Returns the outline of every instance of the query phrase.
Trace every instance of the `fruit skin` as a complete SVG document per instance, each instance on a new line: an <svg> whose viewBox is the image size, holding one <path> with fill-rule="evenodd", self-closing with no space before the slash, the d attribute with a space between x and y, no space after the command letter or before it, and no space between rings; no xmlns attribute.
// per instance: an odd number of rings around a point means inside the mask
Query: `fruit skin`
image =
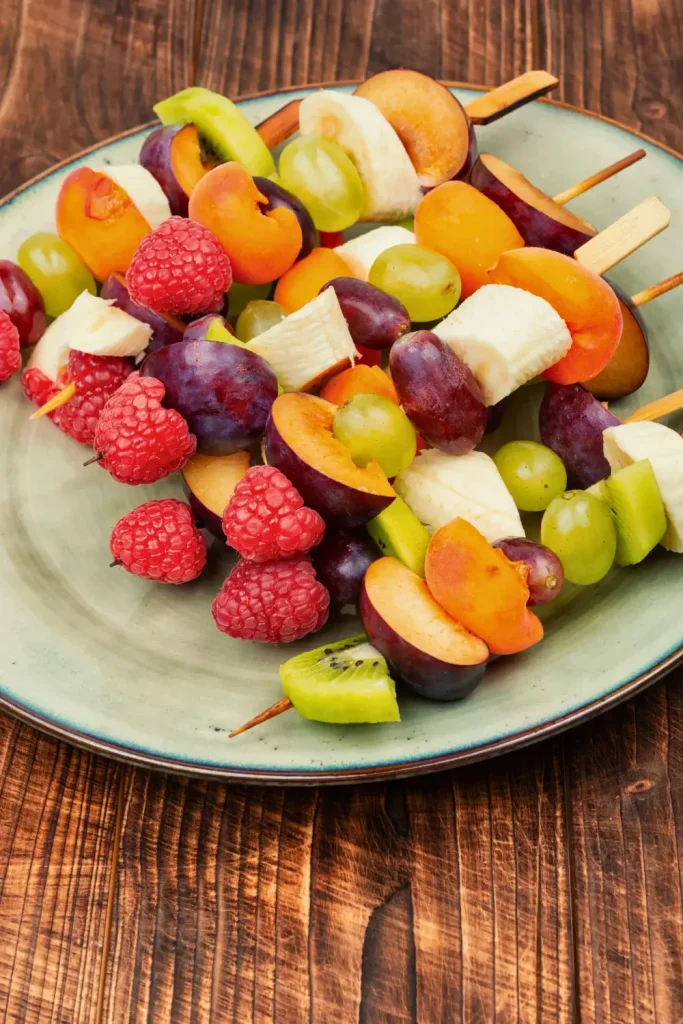
<svg viewBox="0 0 683 1024"><path fill-rule="evenodd" d="M545 248L572 256L577 249L597 233L595 229L544 194L513 168L490 154L480 154L470 173L469 183L498 206L512 221L522 236L526 245ZM509 175L505 172L511 172L509 184L504 179ZM533 205L534 200L546 209ZM528 200L522 195L526 189ZM517 192L512 186L517 185Z"/></svg>
<svg viewBox="0 0 683 1024"><path fill-rule="evenodd" d="M235 281L245 284L264 284L280 278L295 263L303 243L303 237L298 218L291 209L283 207L271 208L264 212L263 207L268 205L268 199L259 189L242 165L231 162L215 167L198 184L190 197L189 210L190 217L207 228L215 235L230 261Z"/></svg>
<svg viewBox="0 0 683 1024"><path fill-rule="evenodd" d="M396 390L390 377L378 366L369 367L364 364L360 363L341 372L332 377L324 386L320 394L323 399L338 406L342 406L358 394L372 394L379 395L398 405L400 404Z"/></svg>
<svg viewBox="0 0 683 1024"><path fill-rule="evenodd" d="M261 357L242 346L208 341L184 341L155 351L145 359L140 370L141 378L151 377L163 382L168 407L176 410L187 421L190 431L197 437L197 450L206 454L225 455L250 447L263 433L271 406L277 395L277 379L271 368Z"/></svg>
<svg viewBox="0 0 683 1024"><path fill-rule="evenodd" d="M43 334L47 323L42 296L27 274L16 264L9 260L0 260L0 311L7 314L19 333L20 345L25 346L35 344Z"/></svg>
<svg viewBox="0 0 683 1024"><path fill-rule="evenodd" d="M46 315L52 318L56 318L68 309L76 298L85 290L97 295L97 288L93 275L73 249L57 235L47 232L39 232L24 240L18 250L17 261L40 294Z"/></svg>
<svg viewBox="0 0 683 1024"><path fill-rule="evenodd" d="M541 524L541 542L555 552L562 562L566 579L578 585L591 585L600 581L609 571L614 563L617 545L616 531L610 509L606 502L595 495L581 489L566 492L553 500L545 511Z"/></svg>
<svg viewBox="0 0 683 1024"><path fill-rule="evenodd" d="M296 259L299 260L305 258L317 245L317 233L310 214L306 207L294 194L267 178L255 176L253 180L260 193L266 198L267 202L262 208L262 213L267 213L277 208L283 208L291 211L297 217L302 233L302 244Z"/></svg>
<svg viewBox="0 0 683 1024"><path fill-rule="evenodd" d="M284 187L299 198L310 212L316 228L326 232L341 231L356 223L362 211L365 200L365 193L358 170L342 147L335 142L321 137L310 135L306 137L301 136L284 147L279 160L279 173Z"/></svg>
<svg viewBox="0 0 683 1024"><path fill-rule="evenodd" d="M314 299L321 291L326 283L340 276L348 273L348 268L344 261L335 251L325 248L314 248L308 256L294 264L278 281L274 293L274 301L280 304L288 314L300 309Z"/></svg>
<svg viewBox="0 0 683 1024"><path fill-rule="evenodd" d="M598 400L613 401L631 394L642 386L649 372L650 358L646 325L639 309L631 304L630 297L612 282L609 282L619 301L623 324L621 337L617 347L610 361L601 372L583 384Z"/></svg>
<svg viewBox="0 0 683 1024"><path fill-rule="evenodd" d="M217 324L232 336L234 336L235 332L227 320L221 314L210 313L189 322L182 337L183 338L177 340L193 341L216 340L216 338L209 338L208 335L213 325Z"/></svg>
<svg viewBox="0 0 683 1024"><path fill-rule="evenodd" d="M389 360L391 376L404 410L419 432L432 446L449 453L460 455L472 450L482 441L487 423L487 411L480 388L468 366L432 331L421 330L403 336L392 347Z"/></svg>
<svg viewBox="0 0 683 1024"><path fill-rule="evenodd" d="M662 541L667 529L666 514L660 490L650 460L645 458L613 473L603 482L604 496L613 513L617 536L616 562L621 566L638 564Z"/></svg>
<svg viewBox="0 0 683 1024"><path fill-rule="evenodd" d="M31 402L38 407L43 405L59 391L58 385L52 380L41 370L37 368L27 367L22 372L21 380L22 388L25 397Z"/></svg>
<svg viewBox="0 0 683 1024"><path fill-rule="evenodd" d="M136 372L108 399L100 416L95 433L93 447L99 458L99 466L106 470L119 482L133 485L154 483L181 468L196 450L196 437L188 431L187 423L177 411L162 407L165 389L161 382L147 377L143 378Z"/></svg>
<svg viewBox="0 0 683 1024"><path fill-rule="evenodd" d="M131 297L124 277L119 274L111 274L102 285L101 298L114 300L114 304L132 316L151 327L153 332L146 350L147 354L166 345L177 343L183 339L186 328L182 321L170 315L158 313L133 301Z"/></svg>
<svg viewBox="0 0 683 1024"><path fill-rule="evenodd" d="M329 594L323 585L317 581L311 561L306 555L289 560L259 563L240 560L225 581L212 606L212 615L219 630L235 638L270 643L290 643L318 630L327 622L329 611Z"/></svg>
<svg viewBox="0 0 683 1024"><path fill-rule="evenodd" d="M603 450L603 431L609 427L620 425L621 421L601 405L591 394L578 384L569 385L549 384L547 388L539 410L539 429L541 441L555 452L564 463L570 487L588 487L610 475L610 467Z"/></svg>
<svg viewBox="0 0 683 1024"><path fill-rule="evenodd" d="M415 232L418 243L443 255L457 267L462 283L461 299L466 299L483 285L489 283L488 271L504 252L524 246L524 240L512 221L496 204L464 181L449 181L428 192L418 207L415 217Z"/></svg>
<svg viewBox="0 0 683 1024"><path fill-rule="evenodd" d="M529 512L540 512L545 510L551 500L566 490L567 476L563 463L553 450L534 441L519 441L509 442L498 449L493 458L506 486L510 492L518 509Z"/></svg>
<svg viewBox="0 0 683 1024"><path fill-rule="evenodd" d="M549 603L560 594L564 581L564 571L560 560L555 553L543 545L522 537L502 539L494 543L493 547L502 550L510 561L524 563L528 569L527 585L529 589L528 606L537 606Z"/></svg>
<svg viewBox="0 0 683 1024"><path fill-rule="evenodd" d="M216 238L205 228L185 218L174 216L165 221L142 241L134 254L126 275L126 284L134 302L162 313L181 314L201 313L219 303L232 283L232 272L230 263Z"/></svg>
<svg viewBox="0 0 683 1024"><path fill-rule="evenodd" d="M425 582L393 558L383 558L374 563L366 573L359 600L359 614L370 643L384 655L394 674L401 678L411 689L427 699L446 701L461 699L474 689L484 674L489 653L485 643L470 634L457 622L448 618L431 595ZM443 631L448 631L452 640L456 639L461 647L463 664L448 662L433 652L438 649L431 632L434 623ZM410 623L398 611L397 604L407 606ZM389 584L382 585L383 576L387 578Z"/></svg>
<svg viewBox="0 0 683 1024"><path fill-rule="evenodd" d="M388 478L396 476L411 464L416 454L416 430L403 411L388 399L375 395L357 394L338 410L333 420L333 433L349 450L356 465L365 466L373 460L378 463Z"/></svg>
<svg viewBox="0 0 683 1024"><path fill-rule="evenodd" d="M20 350L20 337L19 332L8 314L0 309L0 382L6 381L21 368L22 362Z"/></svg>
<svg viewBox="0 0 683 1024"><path fill-rule="evenodd" d="M417 517L401 497L397 497L394 501L376 517L366 524L366 530L383 555L393 557L400 561L418 576L424 578L424 568L426 552L430 541L430 534Z"/></svg>
<svg viewBox="0 0 683 1024"><path fill-rule="evenodd" d="M197 578L205 567L207 546L204 537L194 525L194 517L190 506L179 500L168 498L146 502L118 520L112 531L110 545L112 557L127 571L141 578L163 583L182 584Z"/></svg>
<svg viewBox="0 0 683 1024"><path fill-rule="evenodd" d="M131 374L133 367L132 360L119 357L100 357L70 349L68 367L63 384L75 382L76 393L70 401L49 415L51 420L60 430L81 444L89 444L93 442L98 422L105 404Z"/></svg>
<svg viewBox="0 0 683 1024"><path fill-rule="evenodd" d="M324 522L318 513L304 506L302 497L282 472L270 466L255 466L250 469L238 483L223 513L222 525L228 546L232 547L244 558L253 562L264 562L295 557L309 551L321 541L325 528Z"/></svg>
<svg viewBox="0 0 683 1024"><path fill-rule="evenodd" d="M456 518L435 532L428 548L425 566L427 584L432 594L445 611L486 643L493 654L499 655L519 653L543 639L543 627L540 621L527 607L529 596L526 565L511 562L502 551L493 548L478 530L462 518Z"/></svg>
<svg viewBox="0 0 683 1024"><path fill-rule="evenodd" d="M418 322L427 322L445 317L456 306L461 296L461 281L457 267L444 256L423 245L399 244L382 251L369 270L368 282L385 291L403 303L411 319ZM429 279L428 284L424 284L425 277Z"/></svg>
<svg viewBox="0 0 683 1024"><path fill-rule="evenodd" d="M167 197L172 214L187 217L189 196L196 182L211 168L203 165L198 134L195 126L191 124L184 125L173 124L160 127L151 133L144 142L139 157L140 164L148 170L158 182Z"/></svg>
<svg viewBox="0 0 683 1024"><path fill-rule="evenodd" d="M318 579L328 590L333 601L340 606L357 604L363 579L368 566L380 556L378 549L362 527L348 530L328 530L320 544L315 547L311 555Z"/></svg>
<svg viewBox="0 0 683 1024"><path fill-rule="evenodd" d="M279 396L273 404L264 437L264 453L266 463L278 467L300 492L306 504L320 513L326 523L341 528L360 526L380 513L396 496L377 463L371 463L363 469L355 466L348 451L332 434L332 424L336 408L329 403L305 394L288 393Z"/></svg>
<svg viewBox="0 0 683 1024"><path fill-rule="evenodd" d="M410 330L411 322L404 305L398 300L370 284L352 277L342 276L328 281L321 290L333 288L336 294L354 342L362 347L381 350L390 348L396 340Z"/></svg>
<svg viewBox="0 0 683 1024"><path fill-rule="evenodd" d="M231 497L237 484L250 467L250 452L242 451L225 456L214 456L197 453L181 468L185 493L198 523L221 541L225 540L222 524L223 512Z"/></svg>
<svg viewBox="0 0 683 1024"><path fill-rule="evenodd" d="M247 305L238 318L235 327L235 333L239 340L246 344L283 320L286 315L285 311L278 303L267 300L254 300Z"/></svg>

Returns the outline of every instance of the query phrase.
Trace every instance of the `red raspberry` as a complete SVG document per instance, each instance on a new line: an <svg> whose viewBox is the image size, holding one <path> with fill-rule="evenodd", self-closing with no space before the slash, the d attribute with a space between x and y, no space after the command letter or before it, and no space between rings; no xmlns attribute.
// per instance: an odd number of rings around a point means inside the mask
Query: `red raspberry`
<svg viewBox="0 0 683 1024"><path fill-rule="evenodd" d="M20 338L19 333L9 316L4 310L0 310L0 381L5 381L21 368Z"/></svg>
<svg viewBox="0 0 683 1024"><path fill-rule="evenodd" d="M282 472L273 467L258 466L250 469L237 485L230 501L224 510L222 524L228 544L246 559L255 562L262 562L293 557L303 552L307 552L321 541L326 525L317 512L304 506L302 497Z"/></svg>
<svg viewBox="0 0 683 1024"><path fill-rule="evenodd" d="M39 369L31 367L28 367L23 370L21 381L24 394L26 398L34 404L39 407L43 405L59 391L60 387L47 376L44 372Z"/></svg>
<svg viewBox="0 0 683 1024"><path fill-rule="evenodd" d="M196 437L189 432L187 422L177 411L164 408L161 403L165 393L164 384L152 377L141 378L135 371L107 402L98 421L93 445L101 467L109 471L116 481L133 485L152 483L183 467L196 450Z"/></svg>
<svg viewBox="0 0 683 1024"><path fill-rule="evenodd" d="M176 499L149 500L118 520L111 534L110 547L113 558L129 572L142 578L164 583L181 584L197 578L205 567L207 547L205 539L194 524L194 517L189 505Z"/></svg>
<svg viewBox="0 0 683 1024"><path fill-rule="evenodd" d="M212 614L218 629L233 637L269 643L289 643L320 629L327 620L330 597L325 587L316 580L315 572L309 558L301 556L295 559L257 564L244 560L240 561L227 578L212 605Z"/></svg>
<svg viewBox="0 0 683 1024"><path fill-rule="evenodd" d="M215 236L207 229L194 221L174 215L144 238L136 250L126 275L126 281L132 301L159 312L179 315L205 312L217 306L232 283L232 272L229 260Z"/></svg>

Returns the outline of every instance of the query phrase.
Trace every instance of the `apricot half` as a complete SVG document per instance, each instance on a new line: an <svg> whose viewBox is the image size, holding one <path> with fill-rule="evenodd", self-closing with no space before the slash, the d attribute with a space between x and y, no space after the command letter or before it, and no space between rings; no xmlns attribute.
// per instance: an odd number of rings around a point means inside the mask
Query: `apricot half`
<svg viewBox="0 0 683 1024"><path fill-rule="evenodd" d="M566 322L572 337L572 345L567 354L542 374L548 379L559 384L571 384L590 380L603 370L610 361L619 343L622 331L622 315L618 298L607 282L569 256L543 248L527 247L502 254L488 276L492 282L521 288L546 300Z"/></svg>
<svg viewBox="0 0 683 1024"><path fill-rule="evenodd" d="M600 373L584 383L586 387L597 399L612 401L630 395L641 387L648 375L650 358L645 324L639 310L631 304L630 298L613 284L618 299L623 319L623 328L619 343L610 361Z"/></svg>
<svg viewBox="0 0 683 1024"><path fill-rule="evenodd" d="M236 486L250 468L250 452L240 451L232 454L218 456L196 453L181 470L186 492L193 511L200 524L221 540L225 540L222 528L222 519L223 513L233 494Z"/></svg>

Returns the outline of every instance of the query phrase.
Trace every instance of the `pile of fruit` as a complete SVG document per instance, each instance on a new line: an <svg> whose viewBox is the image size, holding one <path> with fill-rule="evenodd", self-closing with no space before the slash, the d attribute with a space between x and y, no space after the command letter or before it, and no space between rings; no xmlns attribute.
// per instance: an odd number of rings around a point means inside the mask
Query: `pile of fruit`
<svg viewBox="0 0 683 1024"><path fill-rule="evenodd" d="M429 77L406 70L374 75L352 94L322 89L253 128L232 101L201 88L185 89L154 108L163 124L146 138L136 165L76 168L62 183L56 207L57 234L39 233L21 244L16 263L0 260L0 379L22 371L21 347L30 351L20 379L26 396L63 433L94 451L88 460L121 483L136 486L181 473L187 499L147 500L112 526L111 565L157 583L187 584L222 547L206 537L220 538L239 557L211 606L216 627L233 637L268 643L294 642L321 629L331 612L355 604L365 633L292 657L280 667L285 697L248 726L293 706L306 718L337 723L398 721L396 681L427 698L452 701L472 692L492 659L524 651L543 639L543 624L534 609L556 599L565 579L582 586L598 583L613 567L639 564L657 545L683 552L683 437L653 420L681 406L680 395L652 404L623 424L600 402L636 391L648 372L648 347L637 306L681 282L681 274L629 300L600 275L669 222L666 209L652 198L602 233L564 208L564 202L645 154L634 154L553 200L496 156L479 154L471 120L453 95ZM491 457L478 448L504 415L506 398L541 375L548 381L540 412L540 438L507 442ZM380 224L346 240L357 221Z"/></svg>

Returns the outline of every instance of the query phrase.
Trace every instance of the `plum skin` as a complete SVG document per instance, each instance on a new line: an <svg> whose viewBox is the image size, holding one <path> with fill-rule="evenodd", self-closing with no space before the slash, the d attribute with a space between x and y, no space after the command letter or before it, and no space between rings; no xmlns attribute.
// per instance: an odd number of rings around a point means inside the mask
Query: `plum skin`
<svg viewBox="0 0 683 1024"><path fill-rule="evenodd" d="M167 407L176 409L186 420L190 431L197 436L197 451L206 454L225 455L249 448L262 434L278 390L277 379L269 365L258 355L240 346L210 341L185 341L160 349L145 358L140 370L141 376L150 376L160 380L166 388L164 403Z"/></svg>
<svg viewBox="0 0 683 1024"><path fill-rule="evenodd" d="M469 367L432 331L419 330L399 338L391 350L389 364L393 381L405 412L418 431L433 447L455 455L465 454L475 448L483 438L486 429L488 416L481 391Z"/></svg>
<svg viewBox="0 0 683 1024"><path fill-rule="evenodd" d="M171 150L175 137L184 126L180 125L161 126L154 131L145 139L139 157L140 164L148 170L157 181L164 192L168 201L172 214L187 217L188 213L189 198L175 176L172 161Z"/></svg>
<svg viewBox="0 0 683 1024"><path fill-rule="evenodd" d="M297 257L297 261L307 257L317 244L317 233L311 216L304 204L295 196L281 186L266 178L255 176L253 180L260 193L265 196L268 201L262 208L261 212L265 214L271 210L280 207L291 210L297 218L302 231L302 245Z"/></svg>
<svg viewBox="0 0 683 1024"><path fill-rule="evenodd" d="M113 300L115 305L130 315L151 327L152 334L146 351L147 355L167 345L175 344L183 340L184 334L179 321L177 327L172 321L149 309L134 302L130 297L124 278L118 274L111 274L105 281L101 290L101 298Z"/></svg>
<svg viewBox="0 0 683 1024"><path fill-rule="evenodd" d="M391 347L397 339L410 330L411 323L407 310L398 300L367 282L351 277L337 277L326 283L320 292L332 287L338 299L354 343L364 348L377 349L386 349Z"/></svg>
<svg viewBox="0 0 683 1024"><path fill-rule="evenodd" d="M27 274L16 264L9 260L0 260L0 310L5 311L19 333L21 347L36 344L46 329L47 321L42 296Z"/></svg>
<svg viewBox="0 0 683 1024"><path fill-rule="evenodd" d="M450 701L462 699L473 691L481 680L486 670L487 661L475 665L463 666L452 665L419 650L405 640L389 626L373 605L363 584L359 600L359 614L370 643L380 651L395 674L412 690L424 698L436 701Z"/></svg>
<svg viewBox="0 0 683 1024"><path fill-rule="evenodd" d="M363 528L357 528L353 530L327 530L320 544L310 552L318 579L328 590L332 599L340 606L357 604L365 573L369 565L381 556L378 549Z"/></svg>
<svg viewBox="0 0 683 1024"><path fill-rule="evenodd" d="M547 387L539 411L539 430L542 443L553 450L564 462L567 471L569 488L586 488L610 475L611 470L603 450L603 431L609 427L620 425L621 421L606 409L580 384L564 385L550 383Z"/></svg>
<svg viewBox="0 0 683 1024"><path fill-rule="evenodd" d="M217 313L209 313L187 323L183 337L187 341L202 341L207 340L207 333L211 325L214 321L218 321L231 335L234 335L234 330L225 318L225 317Z"/></svg>

